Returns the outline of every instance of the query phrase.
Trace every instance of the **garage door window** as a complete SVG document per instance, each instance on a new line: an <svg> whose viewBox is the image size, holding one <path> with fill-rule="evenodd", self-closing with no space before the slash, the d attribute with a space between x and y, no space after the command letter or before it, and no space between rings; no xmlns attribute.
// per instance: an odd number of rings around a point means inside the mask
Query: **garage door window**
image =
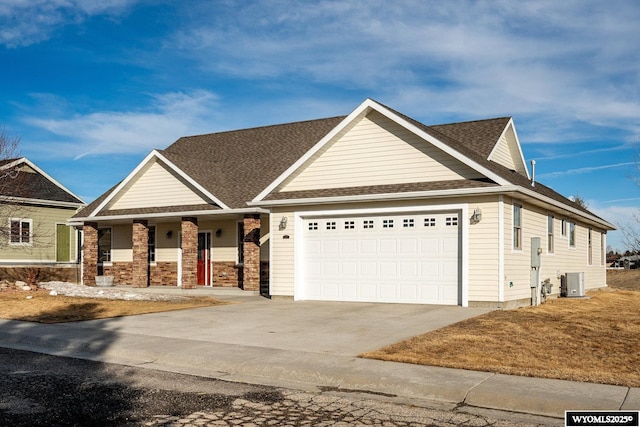
<svg viewBox="0 0 640 427"><path fill-rule="evenodd" d="M394 220L392 219L384 219L383 222L383 228L393 228L394 226Z"/></svg>
<svg viewBox="0 0 640 427"><path fill-rule="evenodd" d="M427 227L435 227L436 223L436 219L434 218L425 218L424 221L424 226Z"/></svg>
<svg viewBox="0 0 640 427"><path fill-rule="evenodd" d="M310 222L308 225L309 228L308 229L312 231L314 230L318 230L318 223L316 222Z"/></svg>
<svg viewBox="0 0 640 427"><path fill-rule="evenodd" d="M344 224L344 228L347 229L355 229L355 221L345 221Z"/></svg>
<svg viewBox="0 0 640 427"><path fill-rule="evenodd" d="M326 223L326 229L329 230L335 230L336 228L336 222L334 221L330 221Z"/></svg>
<svg viewBox="0 0 640 427"><path fill-rule="evenodd" d="M445 225L448 226L457 226L458 224L458 217L447 217L446 220Z"/></svg>
<svg viewBox="0 0 640 427"><path fill-rule="evenodd" d="M366 229L373 229L374 227L374 221L372 220L364 220L363 223L363 228Z"/></svg>
<svg viewBox="0 0 640 427"><path fill-rule="evenodd" d="M414 219L403 219L403 227L406 228L410 228L414 227Z"/></svg>

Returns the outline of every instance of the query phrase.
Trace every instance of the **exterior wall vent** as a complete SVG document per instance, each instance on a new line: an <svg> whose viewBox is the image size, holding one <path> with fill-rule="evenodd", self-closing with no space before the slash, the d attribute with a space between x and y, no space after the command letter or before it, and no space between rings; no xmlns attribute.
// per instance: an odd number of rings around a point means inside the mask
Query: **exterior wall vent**
<svg viewBox="0 0 640 427"><path fill-rule="evenodd" d="M567 273L561 277L561 297L585 297L584 272L578 272L576 273Z"/></svg>

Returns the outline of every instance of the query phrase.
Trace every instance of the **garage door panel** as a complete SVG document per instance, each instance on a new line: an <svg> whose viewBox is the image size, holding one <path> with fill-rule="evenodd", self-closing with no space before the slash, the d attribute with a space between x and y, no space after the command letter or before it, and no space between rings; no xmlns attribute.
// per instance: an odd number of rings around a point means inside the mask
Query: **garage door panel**
<svg viewBox="0 0 640 427"><path fill-rule="evenodd" d="M459 292L459 262L460 258L458 217L456 213L440 214L411 214L380 215L340 218L316 218L306 220L303 233L304 272L302 297L308 299L379 302L400 302L438 304L457 304Z"/></svg>

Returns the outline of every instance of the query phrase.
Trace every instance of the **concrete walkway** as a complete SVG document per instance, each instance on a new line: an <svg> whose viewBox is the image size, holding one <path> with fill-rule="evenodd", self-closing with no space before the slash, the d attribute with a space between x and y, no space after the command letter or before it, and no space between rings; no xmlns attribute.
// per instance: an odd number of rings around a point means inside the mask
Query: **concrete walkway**
<svg viewBox="0 0 640 427"><path fill-rule="evenodd" d="M145 367L241 382L278 386L312 391L329 390L365 393L392 401L411 402L424 406L446 409L461 405L563 418L565 410L640 410L640 388L634 388L533 378L360 359L356 355L489 311L485 309L419 305L272 301L256 296L236 295L229 293L215 296L237 304L100 320L50 325L15 321L0 320L0 346L63 356Z"/></svg>

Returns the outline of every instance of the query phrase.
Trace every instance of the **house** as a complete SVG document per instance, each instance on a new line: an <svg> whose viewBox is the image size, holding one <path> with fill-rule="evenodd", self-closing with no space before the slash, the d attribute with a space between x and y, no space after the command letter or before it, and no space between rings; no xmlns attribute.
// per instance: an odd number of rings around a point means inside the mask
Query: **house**
<svg viewBox="0 0 640 427"><path fill-rule="evenodd" d="M66 224L67 219L87 204L25 157L0 161L0 216L3 222L0 226L0 278L26 279L15 275L26 274L19 269L36 269L50 277L65 280L77 280L79 276L79 237L75 229Z"/></svg>
<svg viewBox="0 0 640 427"><path fill-rule="evenodd" d="M537 272L539 280L550 279L553 294L559 293L561 276L567 272L584 272L586 289L606 286L605 256L606 234L614 226L532 178L524 159L513 120L509 117L432 126L427 126L369 98L346 116L180 138L165 150L154 150L123 180L71 219L84 227L84 284L93 285L97 274L111 275L122 285L231 286L258 291L262 283L271 297L316 300L441 304L509 307L532 304L531 271ZM532 247L540 262L533 269Z"/></svg>

